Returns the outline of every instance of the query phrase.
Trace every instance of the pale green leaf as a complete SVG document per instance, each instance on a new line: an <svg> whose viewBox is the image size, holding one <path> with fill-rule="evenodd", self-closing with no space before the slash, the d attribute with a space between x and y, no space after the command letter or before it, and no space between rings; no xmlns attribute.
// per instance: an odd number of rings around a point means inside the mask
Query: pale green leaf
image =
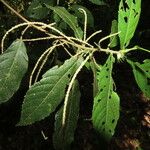
<svg viewBox="0 0 150 150"><path fill-rule="evenodd" d="M60 67L58 69L58 66L54 67L48 71L44 74L42 79L38 82L33 85L28 91L25 97L25 99L22 108L21 120L19 124L20 125L26 125L31 124L42 119L43 119L53 112L60 103L64 97L66 87L68 84L70 80L70 79L75 72L77 68L78 68L82 61L82 58L73 57L68 60Z"/></svg>
<svg viewBox="0 0 150 150"><path fill-rule="evenodd" d="M115 36L111 37L110 38L110 42L109 47L116 47L118 44L118 35ZM118 31L118 24L117 20L113 20L112 22L111 29L111 34L117 33Z"/></svg>
<svg viewBox="0 0 150 150"><path fill-rule="evenodd" d="M91 2L97 5L106 5L105 0L88 0Z"/></svg>
<svg viewBox="0 0 150 150"><path fill-rule="evenodd" d="M55 120L55 131L53 137L53 141L55 149L60 149L65 150L69 148L71 143L73 142L74 138L74 134L77 124L79 113L79 107L80 93L79 88L77 80L73 86L72 91L71 91L68 103L66 115L66 122L64 126L62 126L63 108L63 107L56 113Z"/></svg>
<svg viewBox="0 0 150 150"><path fill-rule="evenodd" d="M46 7L53 10L55 14L56 13L64 22L66 22L74 32L76 38L81 39L83 38L83 32L81 28L79 27L77 19L74 15L71 14L63 7L58 6L52 7L48 5L46 5Z"/></svg>
<svg viewBox="0 0 150 150"><path fill-rule="evenodd" d="M116 125L119 118L119 98L117 94L113 90L113 86L112 71L114 61L114 57L111 55L110 55L105 64L100 70L97 75L98 85L98 92L95 98L94 99L94 103L92 115L92 119L94 128L97 130L104 139L109 140L113 136Z"/></svg>
<svg viewBox="0 0 150 150"><path fill-rule="evenodd" d="M146 96L150 98L150 60L146 60L143 64L141 64L137 62L136 63L129 60L128 61L128 62L131 66L132 67L135 79L138 85L141 90L145 95Z"/></svg>
<svg viewBox="0 0 150 150"><path fill-rule="evenodd" d="M120 44L121 48L124 48L128 46L130 41L133 36L137 26L139 20L141 9L141 0L121 0L119 7L118 18L118 31L122 31L121 32L119 35L120 40Z"/></svg>
<svg viewBox="0 0 150 150"><path fill-rule="evenodd" d="M20 85L22 79L27 70L28 66L28 57L26 53L26 48L23 41L21 40L15 40L10 46L0 57L0 103L5 102L10 99L13 95L18 89Z"/></svg>

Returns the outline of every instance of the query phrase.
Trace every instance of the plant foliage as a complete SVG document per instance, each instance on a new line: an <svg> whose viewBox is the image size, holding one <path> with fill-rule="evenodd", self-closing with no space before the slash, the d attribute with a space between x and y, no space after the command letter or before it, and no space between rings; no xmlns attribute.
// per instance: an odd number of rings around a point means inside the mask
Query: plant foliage
<svg viewBox="0 0 150 150"><path fill-rule="evenodd" d="M81 1L72 0L68 1L38 0L33 0L27 11L27 16L35 20L41 20L46 18L48 23L41 22L29 21L12 8L6 4L4 0L0 1L21 18L25 23L18 24L6 32L2 39L2 53L0 57L0 103L8 101L18 89L28 67L28 58L24 42L30 42L39 41L37 44L41 44L40 40L49 40L50 47L41 54L34 67L31 74L29 83L31 83L23 101L20 122L17 124L21 126L29 125L48 117L51 113L55 112L55 126L53 138L53 141L55 149L69 149L70 145L73 141L79 115L80 91L80 84L78 81L78 75L84 66L87 69L93 72L93 93L94 101L92 115L91 117L94 129L106 140L110 140L114 134L119 117L120 103L120 98L117 93L115 82L112 77L114 64L125 60L129 63L132 68L134 76L138 86L145 95L150 98L150 59L146 59L141 63L132 61L132 58L129 59L127 54L133 51L139 51L150 52L149 50L136 46L128 48L131 40L134 35L139 20L141 9L141 0L121 0L119 5L118 14L118 20L112 20L111 34L100 39L97 35L102 31L100 30L95 32L90 35L88 33L90 27L95 28L94 23L94 19L91 12L86 7L81 5ZM8 49L3 53L4 44L8 34L18 28L23 29L19 40L14 41ZM29 27L44 33L44 37L33 38L24 34L28 31ZM101 52L106 53L108 57L104 64L98 64L100 58L95 58L95 53ZM52 57L53 67L47 69L46 73L43 73L42 68ZM97 5L107 5L107 1L101 0L88 0ZM101 43L107 39L111 42L104 49ZM60 64L59 55L65 55L65 59ZM89 41L95 36L99 41L98 43ZM32 86L31 82L35 75L36 81ZM54 23L48 22L51 18ZM53 57L48 56L53 52ZM41 79L37 77L42 74ZM58 67L58 61L60 65Z"/></svg>
<svg viewBox="0 0 150 150"><path fill-rule="evenodd" d="M141 90L145 95L145 96L150 97L150 60L145 60L143 64L141 64L137 62L129 61L128 59L128 61L131 66L132 67L135 79L138 85Z"/></svg>
<svg viewBox="0 0 150 150"><path fill-rule="evenodd" d="M114 133L115 128L117 123L117 121L119 118L119 98L116 92L114 92L113 87L112 71L114 60L114 58L111 54L108 59L102 68L98 70L97 76L98 84L98 92L95 98L94 99L94 104L93 108L92 117L94 127L105 139L109 140L112 136Z"/></svg>
<svg viewBox="0 0 150 150"><path fill-rule="evenodd" d="M66 120L66 124L64 126L62 125L63 111L63 105L60 109L56 114L55 117L55 131L53 136L54 146L57 149L61 149L65 150L69 148L70 144L73 142L74 138L74 134L76 127L78 119L79 114L79 110L80 94L78 82L76 81L73 86L71 91L69 100L68 105Z"/></svg>
<svg viewBox="0 0 150 150"><path fill-rule="evenodd" d="M76 38L82 39L83 35L83 32L81 28L79 27L78 22L76 17L71 14L63 7L58 6L52 7L47 5L47 8L49 8L53 10L63 21L67 23L74 32Z"/></svg>
<svg viewBox="0 0 150 150"><path fill-rule="evenodd" d="M128 46L130 41L133 36L137 26L139 20L141 9L141 0L121 0L119 7L118 20L118 31L121 31L121 34L119 34L120 42L121 47L122 49Z"/></svg>
<svg viewBox="0 0 150 150"><path fill-rule="evenodd" d="M97 5L106 5L105 0L88 0L91 2Z"/></svg>
<svg viewBox="0 0 150 150"><path fill-rule="evenodd" d="M9 100L18 89L20 85L22 79L27 70L28 66L28 57L26 53L26 48L24 42L21 40L15 40L10 46L0 57L0 94L0 103L7 102L5 101Z"/></svg>
<svg viewBox="0 0 150 150"><path fill-rule="evenodd" d="M26 13L28 17L32 18L33 19L40 20L45 18L49 13L49 9L44 6L44 4L51 5L55 4L54 3L54 0L33 0Z"/></svg>
<svg viewBox="0 0 150 150"><path fill-rule="evenodd" d="M45 73L40 81L36 83L32 86L30 88L26 95L22 108L21 120L19 124L20 125L26 125L31 124L42 119L43 119L53 112L60 103L64 97L65 91L66 86L69 84L70 79L75 71L79 66L83 59L74 57L69 60L66 61L63 66L60 67L56 66L51 69Z"/></svg>

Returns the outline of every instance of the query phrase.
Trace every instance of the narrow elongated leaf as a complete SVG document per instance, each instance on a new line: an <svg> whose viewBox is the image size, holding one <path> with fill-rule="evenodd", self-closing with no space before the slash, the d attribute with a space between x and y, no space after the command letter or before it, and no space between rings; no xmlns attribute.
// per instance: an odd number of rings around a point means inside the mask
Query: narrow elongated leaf
<svg viewBox="0 0 150 150"><path fill-rule="evenodd" d="M66 115L66 122L65 126L62 126L63 108L63 106L57 113L55 119L56 119L55 124L55 131L53 136L53 140L54 146L56 150L60 149L63 150L67 150L70 146L74 139L74 134L76 127L78 119L79 113L79 107L80 93L79 88L77 80L73 86L68 103Z"/></svg>
<svg viewBox="0 0 150 150"><path fill-rule="evenodd" d="M28 66L28 57L26 53L26 48L23 41L21 40L15 40L10 46L0 57L0 103L7 102L5 101L9 100L18 89L22 79L24 75L27 70Z"/></svg>
<svg viewBox="0 0 150 150"><path fill-rule="evenodd" d="M122 31L121 32L119 35L121 48L124 48L128 46L130 41L133 36L137 26L139 20L141 9L141 0L121 0L119 7L118 20L118 31Z"/></svg>
<svg viewBox="0 0 150 150"><path fill-rule="evenodd" d="M111 34L117 33L118 31L118 24L117 20L113 20L112 22L111 29ZM118 35L115 36L111 37L110 38L110 42L109 47L114 47L118 45Z"/></svg>
<svg viewBox="0 0 150 150"><path fill-rule="evenodd" d="M110 139L114 133L115 128L119 117L119 98L117 94L113 90L113 80L111 75L114 61L114 58L111 54L105 64L100 71L97 76L98 82L98 86L99 90L95 98L94 99L94 103L92 117L93 125L94 127L102 136L104 138L107 140L111 140Z"/></svg>
<svg viewBox="0 0 150 150"><path fill-rule="evenodd" d="M76 37L77 38L82 39L83 35L83 32L81 28L79 27L78 22L76 17L68 12L64 7L60 7L60 6L53 7L46 5L46 7L53 10L54 12L55 13L65 22L69 25L72 30L73 30Z"/></svg>
<svg viewBox="0 0 150 150"><path fill-rule="evenodd" d="M31 124L42 119L43 119L53 112L60 103L64 97L65 91L65 89L70 80L71 77L82 62L82 58L72 57L72 58L66 61L62 66L58 68L57 66L51 69L44 74L42 79L38 82L33 85L28 91L25 97L25 99L22 108L21 120L19 124L20 125L26 125Z"/></svg>
<svg viewBox="0 0 150 150"><path fill-rule="evenodd" d="M141 64L137 62L136 63L129 60L128 61L128 62L131 66L132 67L135 79L138 85L141 90L145 95L146 96L150 98L150 61L146 60L143 64Z"/></svg>

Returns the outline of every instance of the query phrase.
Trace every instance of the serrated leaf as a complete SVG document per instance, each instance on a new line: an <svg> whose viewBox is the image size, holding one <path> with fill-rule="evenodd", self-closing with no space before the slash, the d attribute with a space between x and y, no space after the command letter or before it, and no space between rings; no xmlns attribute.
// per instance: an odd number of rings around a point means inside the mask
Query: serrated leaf
<svg viewBox="0 0 150 150"><path fill-rule="evenodd" d="M10 46L0 57L0 103L7 102L5 101L9 100L18 89L20 85L22 79L27 70L28 66L28 57L26 53L26 48L24 42L21 40L15 40Z"/></svg>
<svg viewBox="0 0 150 150"><path fill-rule="evenodd" d="M105 64L98 73L97 75L98 85L98 92L95 98L94 99L94 103L92 115L92 119L94 128L99 132L104 139L109 140L113 136L116 125L119 118L119 98L117 94L113 90L113 80L111 75L114 61L114 57L111 55L110 55Z"/></svg>
<svg viewBox="0 0 150 150"><path fill-rule="evenodd" d="M133 36L137 26L139 20L141 9L141 0L121 0L119 7L118 18L118 31L122 31L121 32L119 35L121 48L122 49L128 46L130 41Z"/></svg>
<svg viewBox="0 0 150 150"><path fill-rule="evenodd" d="M19 125L26 125L31 124L42 119L43 119L53 112L60 103L64 97L65 91L65 89L69 82L71 77L82 62L82 58L73 57L68 60L60 67L58 69L58 66L54 67L45 73L40 81L34 84L28 91L25 97L25 99L22 108L21 119Z"/></svg>
<svg viewBox="0 0 150 150"><path fill-rule="evenodd" d="M59 149L63 150L67 150L70 146L74 139L74 134L77 124L79 113L79 106L80 94L78 82L76 81L73 86L72 91L71 91L68 103L66 115L66 121L65 126L62 126L63 108L63 107L58 111L55 117L55 131L53 137L53 143L56 150L60 150Z"/></svg>
<svg viewBox="0 0 150 150"><path fill-rule="evenodd" d="M77 16L77 18L81 24L84 24L85 17L83 13L79 11L79 8L83 9L86 13L87 15L87 25L91 27L94 27L94 18L92 14L87 8L82 6L83 5L78 5L74 4L76 5L71 5L70 8L70 10L74 12L75 16Z"/></svg>
<svg viewBox="0 0 150 150"><path fill-rule="evenodd" d="M76 38L81 39L83 38L83 32L81 28L79 27L77 19L74 15L71 14L63 7L58 6L52 7L48 5L46 5L46 7L53 10L55 14L56 13L64 22L66 22L74 32Z"/></svg>
<svg viewBox="0 0 150 150"><path fill-rule="evenodd" d="M105 1L103 0L88 0L94 4L99 5L106 5Z"/></svg>
<svg viewBox="0 0 150 150"><path fill-rule="evenodd" d="M110 42L109 47L112 47L110 48L115 47L118 45L118 35L111 37L110 38ZM113 20L112 22L111 29L111 34L113 34L118 32L118 24L117 20Z"/></svg>
<svg viewBox="0 0 150 150"><path fill-rule="evenodd" d="M137 62L136 63L129 60L128 61L128 62L131 66L132 67L135 79L138 85L141 90L145 95L146 96L150 98L150 61L146 61L142 64L141 64Z"/></svg>
<svg viewBox="0 0 150 150"><path fill-rule="evenodd" d="M54 2L54 0L33 0L31 4L27 10L27 16L34 19L39 19L37 20L42 19L43 19L48 15L49 11L50 10L43 5L45 4L53 6Z"/></svg>

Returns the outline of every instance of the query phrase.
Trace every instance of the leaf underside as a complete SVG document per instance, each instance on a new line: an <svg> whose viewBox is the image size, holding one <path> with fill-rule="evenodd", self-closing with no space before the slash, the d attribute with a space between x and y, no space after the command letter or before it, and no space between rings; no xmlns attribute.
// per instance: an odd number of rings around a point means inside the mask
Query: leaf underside
<svg viewBox="0 0 150 150"><path fill-rule="evenodd" d="M20 85L22 79L27 70L28 66L28 57L26 53L26 48L23 41L21 40L15 40L10 46L0 57L0 103L7 102L5 101L9 100L18 89Z"/></svg>
<svg viewBox="0 0 150 150"><path fill-rule="evenodd" d="M72 76L81 63L82 62L82 58L73 57L68 60L60 67L59 68L56 66L46 72L43 76L41 80L33 85L28 91L25 97L25 99L22 108L21 119L19 125L26 125L31 124L42 119L43 119L53 112L60 103L64 97L65 91L65 89L69 82Z"/></svg>
<svg viewBox="0 0 150 150"><path fill-rule="evenodd" d="M92 117L93 125L95 129L99 132L104 139L109 140L111 140L110 139L114 133L115 128L118 120L119 118L119 98L116 92L113 91L113 80L111 75L114 61L114 57L111 55L110 55L103 67L99 70L97 75L98 85L98 92L95 98L94 99L94 103Z"/></svg>
<svg viewBox="0 0 150 150"><path fill-rule="evenodd" d="M119 33L120 43L121 49L122 49L128 46L130 41L133 36L137 26L139 20L141 9L141 0L121 0L119 7L118 20L118 31L121 31L120 35Z"/></svg>
<svg viewBox="0 0 150 150"><path fill-rule="evenodd" d="M64 150L69 149L71 143L73 142L74 138L74 134L76 127L78 119L79 113L79 106L80 94L78 82L76 81L73 86L72 91L71 91L68 103L66 115L66 121L65 126L62 126L63 108L63 107L56 113L55 120L55 131L53 137L53 141L55 149L60 149Z"/></svg>
<svg viewBox="0 0 150 150"><path fill-rule="evenodd" d="M133 62L129 60L128 61L128 62L131 66L132 67L134 76L136 81L138 85L141 90L145 95L146 96L150 98L150 60L145 60L143 64L141 64L137 62Z"/></svg>

